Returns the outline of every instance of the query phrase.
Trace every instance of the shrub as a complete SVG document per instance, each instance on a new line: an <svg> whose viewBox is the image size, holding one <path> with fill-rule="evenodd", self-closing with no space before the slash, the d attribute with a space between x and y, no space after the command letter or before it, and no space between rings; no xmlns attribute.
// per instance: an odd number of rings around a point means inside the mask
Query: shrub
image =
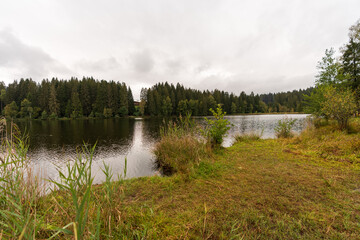
<svg viewBox="0 0 360 240"><path fill-rule="evenodd" d="M227 134L227 133L230 128L230 124L229 120L223 118L227 114L222 109L220 104L219 103L215 112L211 107L210 109L215 119L216 120L205 118L207 125L203 131L202 132L204 136L208 139L212 147L216 147L221 145L223 141L223 139Z"/></svg>
<svg viewBox="0 0 360 240"><path fill-rule="evenodd" d="M41 115L41 119L47 119L48 117L48 115L46 111L44 110Z"/></svg>
<svg viewBox="0 0 360 240"><path fill-rule="evenodd" d="M57 119L58 117L56 113L52 113L49 117L51 119Z"/></svg>
<svg viewBox="0 0 360 240"><path fill-rule="evenodd" d="M280 138L288 138L293 136L292 129L296 121L296 119L293 119L285 118L283 119L278 121L278 125L275 128L275 132L277 137Z"/></svg>
<svg viewBox="0 0 360 240"><path fill-rule="evenodd" d="M113 112L111 108L104 108L103 113L104 117L107 118L111 118L113 116Z"/></svg>
<svg viewBox="0 0 360 240"><path fill-rule="evenodd" d="M340 129L343 130L348 128L348 122L351 116L353 116L357 109L357 106L354 92L348 89L343 90L333 87L329 87L324 94L326 100L325 101L322 106L322 111L328 116L332 119L337 121Z"/></svg>

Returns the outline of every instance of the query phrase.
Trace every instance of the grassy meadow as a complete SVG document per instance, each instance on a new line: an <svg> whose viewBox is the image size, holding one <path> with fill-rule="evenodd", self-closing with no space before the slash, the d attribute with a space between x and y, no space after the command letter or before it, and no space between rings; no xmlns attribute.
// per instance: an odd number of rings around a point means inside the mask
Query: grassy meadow
<svg viewBox="0 0 360 240"><path fill-rule="evenodd" d="M36 190L20 185L20 190L13 186L8 186L5 195L4 190L8 183L6 179L2 179L2 188L0 218L1 224L0 239L197 239L360 239L360 119L352 119L350 133L338 130L336 126L330 123L308 128L301 135L290 138L262 139L256 136L238 136L234 145L228 148L207 149L205 143L195 141L186 133L177 134L176 142L168 135L163 138L164 143L155 149L164 159L170 161L170 166L175 170L173 175L164 177L157 176L115 181L110 169L104 165L103 171L107 181L100 185L93 185L88 171L91 166L91 156L93 149L87 149L78 164L70 165L63 173L63 178L57 189L46 195L37 194ZM7 177L20 182L24 181L21 172Z"/></svg>

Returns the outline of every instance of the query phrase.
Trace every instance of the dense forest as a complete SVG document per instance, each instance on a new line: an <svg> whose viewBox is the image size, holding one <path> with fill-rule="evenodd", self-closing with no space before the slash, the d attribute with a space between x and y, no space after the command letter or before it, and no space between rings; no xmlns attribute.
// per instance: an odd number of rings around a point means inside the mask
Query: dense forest
<svg viewBox="0 0 360 240"><path fill-rule="evenodd" d="M99 81L92 78L84 78L82 79L72 78L68 80L59 80L55 78L38 83L30 79L23 79L15 81L7 86L0 82L0 105L2 114L9 118L51 118L110 117L119 117L131 115L168 116L190 113L195 116L208 115L210 108L214 108L218 104L222 104L225 111L230 114L245 113L286 112L303 112L302 101L304 95L309 95L313 88L297 91L269 94L256 95L252 93L248 96L244 91L237 95L217 90L211 91L202 91L186 88L178 83L176 86L166 83L159 83L148 89L142 89L140 103L135 105L131 88L124 83L103 80Z"/></svg>
<svg viewBox="0 0 360 240"><path fill-rule="evenodd" d="M55 78L50 81L44 79L40 84L30 79L21 79L19 82L15 81L7 86L0 84L1 93L0 96L2 114L10 118L19 117L42 118L51 118L66 117L77 118L85 116L88 117L105 117L135 115L135 110L134 101L131 89L124 83L109 81L98 81L92 78L84 78L80 80L73 78L69 80L59 80Z"/></svg>
<svg viewBox="0 0 360 240"><path fill-rule="evenodd" d="M211 108L215 109L217 104L222 104L225 111L229 114L252 113L287 112L303 112L302 100L304 95L308 95L312 92L312 87L305 90L296 90L287 92L263 94L260 95L252 93L248 95L243 91L238 95L218 90L211 91L202 91L186 88L178 83L176 86L166 83L159 83L148 89L142 89L141 94L140 111L146 115L158 116L175 115L190 113L195 116L207 115L211 114L209 110Z"/></svg>

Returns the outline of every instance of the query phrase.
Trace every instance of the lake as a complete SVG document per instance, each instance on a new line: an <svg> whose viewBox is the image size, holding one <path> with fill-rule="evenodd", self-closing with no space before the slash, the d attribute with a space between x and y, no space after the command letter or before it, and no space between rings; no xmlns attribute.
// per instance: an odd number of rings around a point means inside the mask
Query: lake
<svg viewBox="0 0 360 240"><path fill-rule="evenodd" d="M159 139L159 129L163 122L161 118L132 119L134 118L116 118L112 119L92 119L70 120L21 120L15 121L22 131L26 131L29 135L30 141L29 156L36 172L40 173L43 178L57 178L56 166L61 167L65 166L66 162L76 157L84 143L92 145L96 143L96 147L93 166L93 172L95 176L95 183L101 183L104 178L100 168L103 166L103 162L111 166L115 176L123 173L126 156L127 160L127 178L156 175L154 174L160 174L154 163L155 159L152 153L152 149L154 145ZM308 115L304 114L278 114L274 115L255 115L225 116L233 124L229 133L224 142L224 147L230 146L234 135L253 132L262 133L262 138L274 138L275 134L274 130L279 120L286 117L298 120L297 121L293 130L298 133L304 128L305 120ZM204 119L196 116L195 121L200 124L204 124Z"/></svg>

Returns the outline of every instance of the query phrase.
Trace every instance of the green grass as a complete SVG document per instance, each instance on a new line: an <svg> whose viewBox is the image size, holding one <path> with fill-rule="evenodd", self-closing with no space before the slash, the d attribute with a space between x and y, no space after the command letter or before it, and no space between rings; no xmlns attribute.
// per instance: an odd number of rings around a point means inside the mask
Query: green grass
<svg viewBox="0 0 360 240"><path fill-rule="evenodd" d="M88 203L86 224L81 230L83 235L78 238L89 239L360 239L360 174L358 162L360 158L359 133L347 134L329 126L324 127L309 129L298 137L289 139L248 139L236 142L232 147L217 150L194 165L193 170L186 173L179 172L169 177L146 177L115 182L111 180L112 176L111 170L104 166L104 171L107 181L101 185L92 186ZM72 191L55 191L36 200L36 217L43 220L34 233L38 239L44 239L54 235L60 227L66 229L56 236L62 239L74 239L74 233L78 226L75 220L78 215ZM80 202L84 195L79 195ZM86 187L82 193L86 193Z"/></svg>

